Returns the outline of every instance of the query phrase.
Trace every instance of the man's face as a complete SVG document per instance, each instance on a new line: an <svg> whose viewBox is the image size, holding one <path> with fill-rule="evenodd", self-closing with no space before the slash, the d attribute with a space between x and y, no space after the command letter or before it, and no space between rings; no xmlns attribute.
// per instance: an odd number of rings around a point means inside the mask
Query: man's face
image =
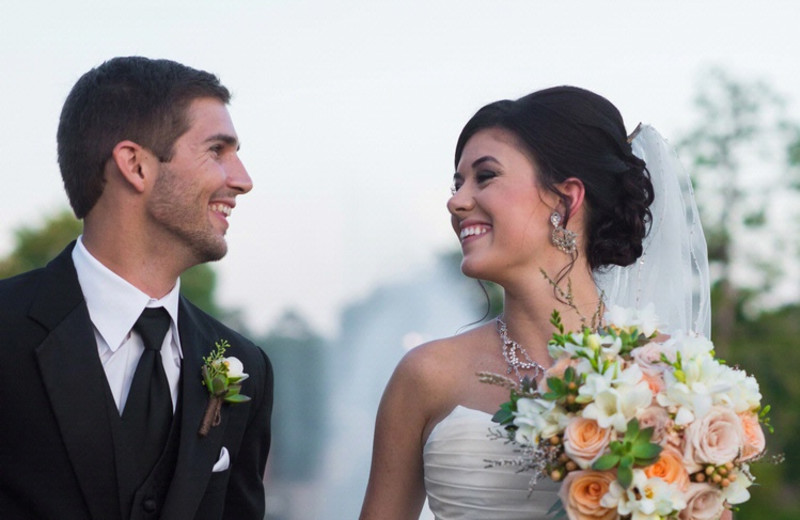
<svg viewBox="0 0 800 520"><path fill-rule="evenodd" d="M246 193L252 189L252 181L238 156L238 138L226 107L221 101L213 98L197 98L189 105L187 112L190 128L174 144L172 159L166 163L160 163L158 175L147 208L148 215L159 231L163 231L177 248L178 253L185 251L189 254L189 261L193 264L217 260L223 257L228 250L224 236L228 227L228 219L235 204L236 196ZM177 251L171 247L167 248L171 251Z"/></svg>

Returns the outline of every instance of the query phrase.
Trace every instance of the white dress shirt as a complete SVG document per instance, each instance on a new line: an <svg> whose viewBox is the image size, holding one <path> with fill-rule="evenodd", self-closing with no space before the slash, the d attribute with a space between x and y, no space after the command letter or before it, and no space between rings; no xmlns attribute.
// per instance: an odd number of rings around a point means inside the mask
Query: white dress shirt
<svg viewBox="0 0 800 520"><path fill-rule="evenodd" d="M114 399L120 414L124 409L135 370L144 348L140 335L131 330L145 307L164 307L172 320L162 345L161 358L169 385L174 411L177 400L182 352L178 330L179 278L172 290L161 299L151 298L109 269L92 256L82 243L80 236L71 254L93 326L99 355Z"/></svg>

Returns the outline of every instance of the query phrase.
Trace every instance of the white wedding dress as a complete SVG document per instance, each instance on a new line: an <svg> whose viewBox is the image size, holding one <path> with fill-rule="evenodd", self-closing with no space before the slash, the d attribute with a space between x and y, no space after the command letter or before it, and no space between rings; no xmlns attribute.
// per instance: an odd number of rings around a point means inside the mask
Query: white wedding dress
<svg viewBox="0 0 800 520"><path fill-rule="evenodd" d="M486 461L512 459L518 456L514 446L499 439L489 438L490 428L496 427L488 413L458 405L449 415L434 427L423 449L424 471L424 481L430 509L438 520L543 520L547 518L547 513L557 500L558 484L548 479L541 479L531 494L529 488L531 472L520 472L517 466L488 467Z"/></svg>

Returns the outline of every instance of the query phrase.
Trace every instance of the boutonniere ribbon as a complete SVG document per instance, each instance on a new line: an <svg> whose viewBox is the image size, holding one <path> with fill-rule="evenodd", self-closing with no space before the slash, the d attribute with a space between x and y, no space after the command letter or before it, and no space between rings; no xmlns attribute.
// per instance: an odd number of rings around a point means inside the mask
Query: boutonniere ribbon
<svg viewBox="0 0 800 520"><path fill-rule="evenodd" d="M244 372L243 363L235 357L225 357L224 353L230 346L227 340L219 340L215 345L215 349L207 357L203 357L204 364L201 370L203 378L202 382L209 392L209 400L198 435L204 438L212 427L219 425L221 419L220 415L222 403L241 403L251 401L250 397L241 394L241 383L250 376Z"/></svg>

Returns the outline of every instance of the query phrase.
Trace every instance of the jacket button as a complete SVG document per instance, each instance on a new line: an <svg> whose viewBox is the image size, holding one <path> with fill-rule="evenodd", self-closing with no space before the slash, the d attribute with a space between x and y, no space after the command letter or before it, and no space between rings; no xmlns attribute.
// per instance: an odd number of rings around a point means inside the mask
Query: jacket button
<svg viewBox="0 0 800 520"><path fill-rule="evenodd" d="M156 501L153 499L145 499L142 504L143 508L146 513L153 513L156 511L157 507Z"/></svg>

